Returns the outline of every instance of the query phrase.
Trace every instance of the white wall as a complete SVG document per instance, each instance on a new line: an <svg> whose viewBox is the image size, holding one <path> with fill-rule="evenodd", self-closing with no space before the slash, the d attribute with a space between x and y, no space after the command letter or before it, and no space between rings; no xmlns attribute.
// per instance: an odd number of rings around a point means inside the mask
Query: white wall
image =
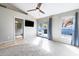
<svg viewBox="0 0 79 59"><path fill-rule="evenodd" d="M28 27L24 26L24 39L28 40L28 42L31 42L34 37L35 39L36 35L36 21L34 20L32 18L32 21L34 21L34 27Z"/></svg>
<svg viewBox="0 0 79 59"><path fill-rule="evenodd" d="M29 27L25 27L24 30L25 34L24 32L25 39L28 39L29 37L35 37L36 35L36 22L31 16L23 14L20 13L12 10L1 7L0 8L0 43L3 42L14 40L15 36L15 18L20 18L25 20L25 19L27 20L31 20L35 22L35 26L31 28ZM33 35L34 36L32 36L32 35Z"/></svg>
<svg viewBox="0 0 79 59"><path fill-rule="evenodd" d="M53 40L66 43L69 44L71 44L71 41L72 37L70 36L64 36L64 39L61 34L61 30L63 19L62 18L64 17L75 16L75 12L78 10L74 10L72 11L71 11L59 14L52 16L53 20L52 23L53 21L53 27L52 25L53 33Z"/></svg>

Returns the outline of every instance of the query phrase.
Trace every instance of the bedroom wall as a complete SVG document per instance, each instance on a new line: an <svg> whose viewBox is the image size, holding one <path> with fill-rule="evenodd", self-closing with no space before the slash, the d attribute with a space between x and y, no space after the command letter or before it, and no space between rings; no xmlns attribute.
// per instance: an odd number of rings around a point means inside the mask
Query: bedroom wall
<svg viewBox="0 0 79 59"><path fill-rule="evenodd" d="M75 14L75 12L79 11L79 10L72 10L74 11L70 11L62 13L55 15L52 16L53 20L52 23L53 21L53 27L52 25L53 33L52 31L53 35L53 40L66 43L69 44L71 44L71 41L72 37L70 36L66 36L63 38L61 34L61 28L63 20L62 18L65 17L74 16Z"/></svg>
<svg viewBox="0 0 79 59"><path fill-rule="evenodd" d="M15 18L25 19L23 20L27 19L25 20L31 20L35 22L35 26L30 28L31 27L24 27L24 31L25 33L24 34L25 38L24 36L25 40L29 39L29 37L35 37L36 35L36 23L35 19L32 18L34 17L27 15L23 14L12 10L1 7L0 8L0 43L7 42L7 41L11 41L15 40Z"/></svg>

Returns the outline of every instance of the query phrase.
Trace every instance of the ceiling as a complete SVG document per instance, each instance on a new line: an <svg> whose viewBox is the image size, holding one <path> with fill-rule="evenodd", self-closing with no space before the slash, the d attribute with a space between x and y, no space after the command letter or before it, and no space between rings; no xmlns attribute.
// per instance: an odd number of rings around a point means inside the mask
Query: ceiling
<svg viewBox="0 0 79 59"><path fill-rule="evenodd" d="M37 5L37 3L5 3L7 4L2 3L3 5L8 6L8 7L16 10L16 9L17 8L31 15L35 18L38 18L36 19L46 17L52 15L61 13L66 12L71 10L78 9L79 7L79 3L43 3L40 9L44 11L46 13L44 14L40 13L37 9L36 11L27 12L27 10L34 9ZM15 7L16 7L16 8L15 8Z"/></svg>

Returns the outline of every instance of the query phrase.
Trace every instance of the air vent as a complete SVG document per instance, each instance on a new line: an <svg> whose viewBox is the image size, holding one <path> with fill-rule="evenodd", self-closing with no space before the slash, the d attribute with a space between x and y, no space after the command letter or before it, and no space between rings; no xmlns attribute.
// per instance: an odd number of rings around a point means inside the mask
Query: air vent
<svg viewBox="0 0 79 59"><path fill-rule="evenodd" d="M1 4L0 5L2 7L7 8L7 7Z"/></svg>

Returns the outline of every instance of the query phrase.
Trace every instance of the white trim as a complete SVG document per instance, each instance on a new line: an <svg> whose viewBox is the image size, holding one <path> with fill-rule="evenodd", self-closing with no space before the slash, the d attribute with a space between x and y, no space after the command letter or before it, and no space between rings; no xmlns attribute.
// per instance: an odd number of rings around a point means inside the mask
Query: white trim
<svg viewBox="0 0 79 59"><path fill-rule="evenodd" d="M10 40L8 41L0 42L0 45L4 44L3 45L8 43L12 43L16 40Z"/></svg>

